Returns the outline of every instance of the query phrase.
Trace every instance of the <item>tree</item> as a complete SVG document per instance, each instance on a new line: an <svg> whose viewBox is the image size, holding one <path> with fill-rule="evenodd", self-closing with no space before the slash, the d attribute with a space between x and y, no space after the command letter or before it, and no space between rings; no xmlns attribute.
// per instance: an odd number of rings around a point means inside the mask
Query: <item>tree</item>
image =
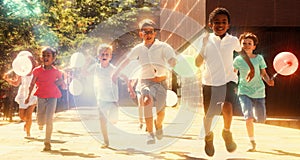
<svg viewBox="0 0 300 160"><path fill-rule="evenodd" d="M11 68L10 65L17 53L22 50L28 50L35 54L39 53L41 46L48 45L52 46L58 49L60 53L59 57L66 66L71 54L78 50L84 51L88 48L92 53L95 49L99 42L108 41L114 43L116 48L120 48L127 47L135 43L120 43L123 35L128 35L132 40L136 40L136 35L132 29L128 30L128 26L135 22L140 11L153 12L158 9L159 4L159 0L82 0L24 0L20 1L4 0L0 2L0 38L1 74Z"/></svg>

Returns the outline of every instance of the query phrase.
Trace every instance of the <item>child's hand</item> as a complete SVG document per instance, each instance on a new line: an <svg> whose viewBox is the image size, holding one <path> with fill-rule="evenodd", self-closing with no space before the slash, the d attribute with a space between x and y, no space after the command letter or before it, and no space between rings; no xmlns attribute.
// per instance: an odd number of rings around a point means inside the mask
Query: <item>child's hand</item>
<svg viewBox="0 0 300 160"><path fill-rule="evenodd" d="M130 90L129 93L131 98L134 98L132 99L136 98L136 93L134 91Z"/></svg>
<svg viewBox="0 0 300 160"><path fill-rule="evenodd" d="M271 80L267 81L267 84L270 86L274 86L274 82L275 83L273 79L269 79Z"/></svg>
<svg viewBox="0 0 300 160"><path fill-rule="evenodd" d="M143 102L142 100L143 103L143 106L146 106L150 104L151 103L151 99L149 94L145 95L143 95L142 98Z"/></svg>
<svg viewBox="0 0 300 160"><path fill-rule="evenodd" d="M27 104L29 103L29 97L27 98L26 99L24 103Z"/></svg>
<svg viewBox="0 0 300 160"><path fill-rule="evenodd" d="M8 74L6 72L3 76L3 79L6 80L8 79Z"/></svg>

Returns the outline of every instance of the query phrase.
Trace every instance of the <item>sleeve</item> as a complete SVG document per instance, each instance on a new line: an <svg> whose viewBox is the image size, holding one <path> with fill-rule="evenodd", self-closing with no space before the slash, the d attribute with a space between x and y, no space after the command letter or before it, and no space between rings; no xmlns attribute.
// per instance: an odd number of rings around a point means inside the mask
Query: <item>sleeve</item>
<svg viewBox="0 0 300 160"><path fill-rule="evenodd" d="M267 68L266 62L265 61L262 55L259 55L260 60L259 58L260 61L259 64L260 69L264 69Z"/></svg>
<svg viewBox="0 0 300 160"><path fill-rule="evenodd" d="M38 76L39 70L38 72L39 69L38 68L34 68L32 72L32 73L35 77L39 77Z"/></svg>
<svg viewBox="0 0 300 160"><path fill-rule="evenodd" d="M62 72L61 71L57 69L57 77L58 79L62 79Z"/></svg>
<svg viewBox="0 0 300 160"><path fill-rule="evenodd" d="M137 47L132 48L130 52L128 53L126 57L130 60L133 60L138 59L139 53L138 55L139 51L138 53L138 46L140 45L135 46Z"/></svg>
<svg viewBox="0 0 300 160"><path fill-rule="evenodd" d="M240 52L242 49L241 45L237 37L234 37L234 44L233 42L234 46L234 50L237 52Z"/></svg>
<svg viewBox="0 0 300 160"><path fill-rule="evenodd" d="M166 59L168 60L172 58L175 58L176 60L176 54L174 50L169 44L165 43L164 52Z"/></svg>
<svg viewBox="0 0 300 160"><path fill-rule="evenodd" d="M238 56L235 58L234 57L233 66L234 68L238 70L239 70L240 66L240 60L238 60L242 57Z"/></svg>

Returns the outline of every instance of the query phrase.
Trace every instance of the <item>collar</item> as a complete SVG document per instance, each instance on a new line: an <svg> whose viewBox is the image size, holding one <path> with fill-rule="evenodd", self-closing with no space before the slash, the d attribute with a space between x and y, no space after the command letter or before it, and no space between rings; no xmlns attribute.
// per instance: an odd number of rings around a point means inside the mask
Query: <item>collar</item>
<svg viewBox="0 0 300 160"><path fill-rule="evenodd" d="M213 33L211 33L211 36L216 40L221 40L221 38ZM224 37L223 38L223 39L229 36L230 35L226 32Z"/></svg>

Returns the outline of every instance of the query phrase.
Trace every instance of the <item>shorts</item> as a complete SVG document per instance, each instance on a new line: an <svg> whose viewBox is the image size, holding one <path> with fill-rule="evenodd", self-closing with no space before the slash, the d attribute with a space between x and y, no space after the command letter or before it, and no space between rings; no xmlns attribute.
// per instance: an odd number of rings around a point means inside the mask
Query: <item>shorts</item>
<svg viewBox="0 0 300 160"><path fill-rule="evenodd" d="M256 122L260 123L264 123L266 119L266 111L265 102L265 98L251 98L245 95L239 95L239 99L241 106L244 117L246 120L250 118L254 118Z"/></svg>
<svg viewBox="0 0 300 160"><path fill-rule="evenodd" d="M142 95L145 95L150 94L153 98L153 106L155 106L157 112L160 111L164 110L166 103L167 89L167 85L166 81L156 82L154 82L150 80L141 80L141 86L140 91Z"/></svg>
<svg viewBox="0 0 300 160"><path fill-rule="evenodd" d="M119 112L118 103L116 102L109 102L105 101L97 100L98 107L100 118L105 118L103 119L108 120L112 123L117 123L118 119Z"/></svg>
<svg viewBox="0 0 300 160"><path fill-rule="evenodd" d="M219 105L224 102L229 102L232 104L234 104L236 100L236 98L235 89L237 88L237 84L234 82L231 81L226 84L221 86L212 86L202 85L203 91L203 96L204 112L207 113L210 106L213 107L217 106L218 107L217 105Z"/></svg>

